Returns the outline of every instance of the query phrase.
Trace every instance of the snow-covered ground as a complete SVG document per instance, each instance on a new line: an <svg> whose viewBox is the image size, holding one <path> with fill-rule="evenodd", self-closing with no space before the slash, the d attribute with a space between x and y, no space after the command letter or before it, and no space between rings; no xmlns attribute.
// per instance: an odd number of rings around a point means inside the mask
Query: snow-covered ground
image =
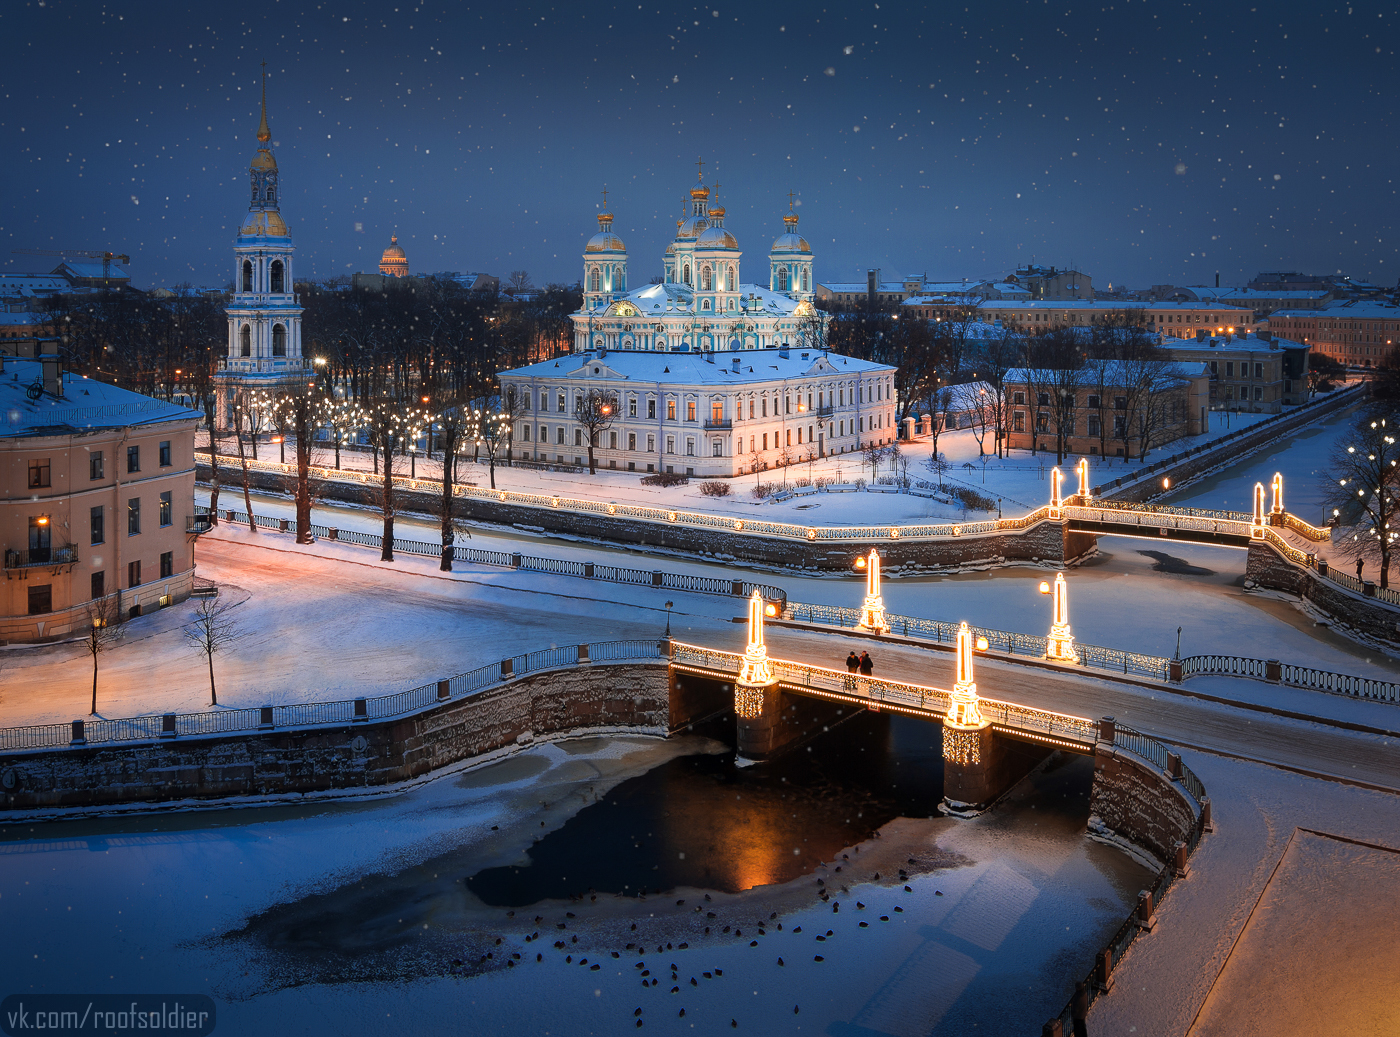
<svg viewBox="0 0 1400 1037"><path fill-rule="evenodd" d="M891 493L825 493L778 502L754 498L753 491L759 482L792 487L799 480L832 479L845 484L872 477L860 453L851 453L795 464L729 480L733 492L727 497L707 497L700 492L701 478L677 487L643 486L642 474L600 467L596 474L496 465L495 484L499 489L562 496L817 525L859 525L873 522L908 523L984 518L996 512L969 512L950 500ZM1054 455L1018 450L1001 459L982 452L971 429L939 434L938 448L948 464L941 482L971 489L994 501L1000 498L1004 515L1019 514L1048 503ZM1271 418L1263 414L1230 414L1213 414L1211 432L1171 442L1149 456L1148 464ZM932 448L927 437L898 445L910 480L936 484L940 480L929 466ZM1121 478L1145 467L1141 461L1118 458L1089 457L1091 486ZM440 459L394 457L395 474L441 479ZM488 487L490 475L487 463L459 462L457 480ZM341 468L354 471L370 471L374 461L369 451L341 449ZM1079 458L1071 456L1062 467L1065 492L1074 492L1073 467ZM334 467L334 453L319 444L312 460L319 465ZM875 474L882 477L905 473L904 467L886 459ZM277 461L282 456L275 445L260 444L259 459ZM225 458L224 464L236 469L237 458Z"/></svg>

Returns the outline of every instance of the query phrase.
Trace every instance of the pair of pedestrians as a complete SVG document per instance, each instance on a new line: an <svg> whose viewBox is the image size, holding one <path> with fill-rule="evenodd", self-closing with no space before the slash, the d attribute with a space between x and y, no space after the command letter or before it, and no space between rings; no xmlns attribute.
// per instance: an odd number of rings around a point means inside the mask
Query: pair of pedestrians
<svg viewBox="0 0 1400 1037"><path fill-rule="evenodd" d="M873 662L868 653L863 651L859 657L852 650L846 661L848 672L853 674L859 672L862 676L873 676Z"/></svg>

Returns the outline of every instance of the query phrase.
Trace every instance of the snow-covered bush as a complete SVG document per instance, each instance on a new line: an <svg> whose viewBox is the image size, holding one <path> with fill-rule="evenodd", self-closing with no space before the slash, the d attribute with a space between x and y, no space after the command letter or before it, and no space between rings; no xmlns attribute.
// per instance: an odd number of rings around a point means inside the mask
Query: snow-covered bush
<svg viewBox="0 0 1400 1037"><path fill-rule="evenodd" d="M722 497L729 496L731 492L731 487L729 483L724 481L712 480L714 481L706 481L699 484L699 489L702 495L713 497Z"/></svg>

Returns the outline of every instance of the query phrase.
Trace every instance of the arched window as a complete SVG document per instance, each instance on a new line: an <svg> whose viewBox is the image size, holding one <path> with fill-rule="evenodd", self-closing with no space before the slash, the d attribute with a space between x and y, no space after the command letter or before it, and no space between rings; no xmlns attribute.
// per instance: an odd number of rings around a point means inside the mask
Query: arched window
<svg viewBox="0 0 1400 1037"><path fill-rule="evenodd" d="M625 268L619 268L617 276L617 290L620 292L626 292L626 285Z"/></svg>
<svg viewBox="0 0 1400 1037"><path fill-rule="evenodd" d="M245 260L243 264L242 273L242 292L253 292L253 269L251 261Z"/></svg>
<svg viewBox="0 0 1400 1037"><path fill-rule="evenodd" d="M731 297L728 300L727 309L731 312L735 311L736 307L735 299Z"/></svg>
<svg viewBox="0 0 1400 1037"><path fill-rule="evenodd" d="M711 309L710 300L707 298L702 301L702 310L708 311Z"/></svg>
<svg viewBox="0 0 1400 1037"><path fill-rule="evenodd" d="M273 326L272 345L272 355L276 357L282 357L286 356L286 328L280 323Z"/></svg>
<svg viewBox="0 0 1400 1037"><path fill-rule="evenodd" d="M736 286L736 272L734 266L730 265L728 268L727 285L727 290L734 291Z"/></svg>
<svg viewBox="0 0 1400 1037"><path fill-rule="evenodd" d="M689 264L687 262L683 268L683 282L689 286L691 283L691 273Z"/></svg>
<svg viewBox="0 0 1400 1037"><path fill-rule="evenodd" d="M802 272L802 292L810 291L809 278L809 272L805 267Z"/></svg>
<svg viewBox="0 0 1400 1037"><path fill-rule="evenodd" d="M249 325L245 324L241 327L240 336L240 355L244 357L251 357L251 330Z"/></svg>
<svg viewBox="0 0 1400 1037"><path fill-rule="evenodd" d="M273 293L280 293L284 292L284 287L283 264L280 260L276 260L271 264L270 271L270 291Z"/></svg>
<svg viewBox="0 0 1400 1037"><path fill-rule="evenodd" d="M711 267L707 266L701 269L702 290L708 291L712 289L712 274Z"/></svg>
<svg viewBox="0 0 1400 1037"><path fill-rule="evenodd" d="M786 291L788 287L788 272L786 268L780 268L778 275L778 291Z"/></svg>
<svg viewBox="0 0 1400 1037"><path fill-rule="evenodd" d="M600 290L600 268L594 267L591 272L590 291L597 292Z"/></svg>

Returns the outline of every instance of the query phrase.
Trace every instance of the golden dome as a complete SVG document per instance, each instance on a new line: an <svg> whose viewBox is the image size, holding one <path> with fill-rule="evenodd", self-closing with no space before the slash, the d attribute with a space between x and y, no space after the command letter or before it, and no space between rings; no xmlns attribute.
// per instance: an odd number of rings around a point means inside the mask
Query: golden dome
<svg viewBox="0 0 1400 1037"><path fill-rule="evenodd" d="M717 204L708 210L708 214L711 219L716 220L722 219L726 213L726 209L721 205Z"/></svg>
<svg viewBox="0 0 1400 1037"><path fill-rule="evenodd" d="M289 235L288 228L280 214L275 210L254 210L249 212L246 220L239 232L240 237L285 237Z"/></svg>
<svg viewBox="0 0 1400 1037"><path fill-rule="evenodd" d="M794 212L790 212L782 217L783 221L787 227L789 232L794 232L799 221L798 215Z"/></svg>
<svg viewBox="0 0 1400 1037"><path fill-rule="evenodd" d="M700 184L691 189L690 193L692 200L702 201L708 199L710 193L708 188Z"/></svg>
<svg viewBox="0 0 1400 1037"><path fill-rule="evenodd" d="M712 226L700 233L696 240L696 248L713 248L738 249L737 241L730 231L724 228L716 226Z"/></svg>
<svg viewBox="0 0 1400 1037"><path fill-rule="evenodd" d="M260 148L252 161L249 168L254 171L261 170L277 170L276 160L269 150L265 148Z"/></svg>
<svg viewBox="0 0 1400 1037"><path fill-rule="evenodd" d="M391 235L391 243L384 251L379 265L380 273L387 276L404 277L409 274L409 268L405 253L402 247L398 245L397 235Z"/></svg>

